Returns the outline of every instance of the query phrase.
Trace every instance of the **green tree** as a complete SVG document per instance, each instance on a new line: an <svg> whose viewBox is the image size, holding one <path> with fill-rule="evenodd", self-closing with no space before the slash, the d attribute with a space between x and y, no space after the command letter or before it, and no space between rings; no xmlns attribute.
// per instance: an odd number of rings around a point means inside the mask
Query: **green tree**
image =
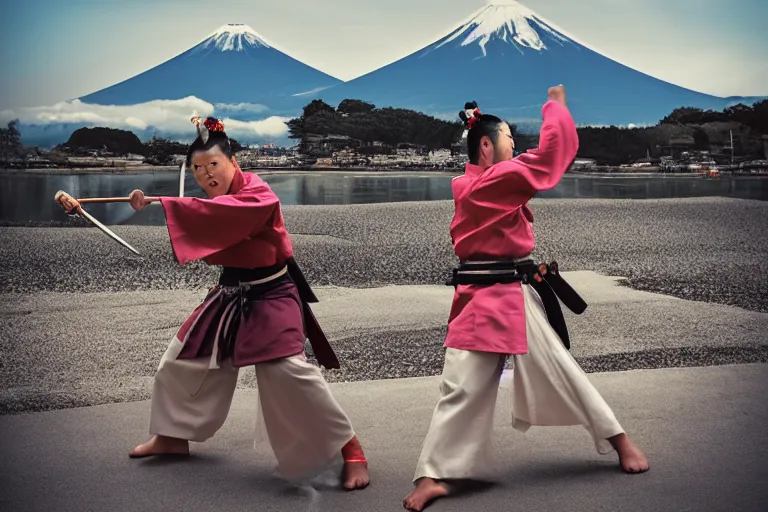
<svg viewBox="0 0 768 512"><path fill-rule="evenodd" d="M151 165L171 165L173 162L173 155L186 154L188 146L165 138L159 137L156 135L144 144L146 156L145 161Z"/></svg>
<svg viewBox="0 0 768 512"><path fill-rule="evenodd" d="M119 129L103 127L96 127L90 128L86 127L75 130L71 135L65 146L74 152L93 150L106 150L117 155L126 155L130 153L145 155L145 148L138 136L131 131Z"/></svg>
<svg viewBox="0 0 768 512"><path fill-rule="evenodd" d="M375 105L361 100L351 99L345 99L337 106L337 111L342 114L360 114L369 113L375 110Z"/></svg>
<svg viewBox="0 0 768 512"><path fill-rule="evenodd" d="M244 146L239 143L236 139L230 138L229 139L230 146L234 154L245 149Z"/></svg>
<svg viewBox="0 0 768 512"><path fill-rule="evenodd" d="M700 128L696 128L693 133L694 144L694 148L698 150L707 150L710 146L710 142L709 137L705 131Z"/></svg>
<svg viewBox="0 0 768 512"><path fill-rule="evenodd" d="M2 156L4 164L7 166L12 157L17 157L21 156L23 149L20 132L18 129L18 119L9 122L6 128L0 128L0 153Z"/></svg>
<svg viewBox="0 0 768 512"><path fill-rule="evenodd" d="M303 116L305 119L322 112L335 113L336 111L333 107L329 105L322 100L316 99L311 102L303 108Z"/></svg>

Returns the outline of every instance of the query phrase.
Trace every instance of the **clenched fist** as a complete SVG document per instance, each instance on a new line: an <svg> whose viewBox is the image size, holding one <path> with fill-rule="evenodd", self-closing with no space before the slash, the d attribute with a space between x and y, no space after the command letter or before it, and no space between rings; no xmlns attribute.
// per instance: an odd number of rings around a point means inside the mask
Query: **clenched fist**
<svg viewBox="0 0 768 512"><path fill-rule="evenodd" d="M565 89L563 85L557 85L559 86L552 87L548 89L548 99L556 101L560 103L566 107L566 94Z"/></svg>
<svg viewBox="0 0 768 512"><path fill-rule="evenodd" d="M149 204L149 201L146 200L144 194L141 190L137 189L131 192L129 196L130 204L132 208L136 211L142 210L145 206Z"/></svg>
<svg viewBox="0 0 768 512"><path fill-rule="evenodd" d="M56 195L55 199L60 205L67 213L73 212L79 206L79 202L75 198L68 194L60 190Z"/></svg>

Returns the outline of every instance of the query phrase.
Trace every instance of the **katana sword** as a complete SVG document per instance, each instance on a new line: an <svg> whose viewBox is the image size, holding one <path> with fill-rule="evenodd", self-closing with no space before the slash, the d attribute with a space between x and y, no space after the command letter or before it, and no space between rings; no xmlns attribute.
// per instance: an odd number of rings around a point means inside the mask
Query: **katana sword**
<svg viewBox="0 0 768 512"><path fill-rule="evenodd" d="M78 204L76 210L79 215L90 222L111 238L119 243L137 255L141 254L124 240L118 236L92 216L89 214ZM59 203L59 198L66 192L58 191L55 196L56 202Z"/></svg>
<svg viewBox="0 0 768 512"><path fill-rule="evenodd" d="M89 214L79 205L77 209L79 214L91 222L114 240L124 246L137 255L141 254L129 244L118 236L97 220Z"/></svg>
<svg viewBox="0 0 768 512"><path fill-rule="evenodd" d="M185 180L186 164L186 157L185 159L182 163L180 171L179 184L179 197L184 197Z"/></svg>

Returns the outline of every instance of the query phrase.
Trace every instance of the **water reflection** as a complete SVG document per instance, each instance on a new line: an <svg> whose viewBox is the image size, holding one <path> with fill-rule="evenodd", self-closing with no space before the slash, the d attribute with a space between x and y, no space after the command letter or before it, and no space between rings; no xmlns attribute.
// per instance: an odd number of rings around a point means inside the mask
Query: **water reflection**
<svg viewBox="0 0 768 512"><path fill-rule="evenodd" d="M441 173L366 173L309 171L303 172L260 173L261 177L269 184L285 205L320 205L445 200L451 199L451 181L455 174ZM59 189L78 197L103 197L126 196L135 188L140 188L148 195L178 195L178 174L165 171L151 174L102 174L56 175L5 172L0 175L0 220L16 222L62 221L67 218L52 199ZM698 176L672 176L654 175L645 177L592 175L566 175L555 189L539 194L544 198L598 198L633 199L720 196L750 199L768 200L768 179L759 177L723 177L708 180ZM88 211L106 224L164 225L164 215L158 204L137 213L124 203L88 205ZM188 174L184 195L202 197L202 193Z"/></svg>

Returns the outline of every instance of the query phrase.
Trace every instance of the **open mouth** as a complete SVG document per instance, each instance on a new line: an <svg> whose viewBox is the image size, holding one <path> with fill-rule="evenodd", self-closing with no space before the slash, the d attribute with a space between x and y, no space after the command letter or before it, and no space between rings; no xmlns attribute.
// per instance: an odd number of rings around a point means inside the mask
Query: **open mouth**
<svg viewBox="0 0 768 512"><path fill-rule="evenodd" d="M209 182L209 186L212 188L215 188L218 184L219 183L215 180L211 180L213 181Z"/></svg>

